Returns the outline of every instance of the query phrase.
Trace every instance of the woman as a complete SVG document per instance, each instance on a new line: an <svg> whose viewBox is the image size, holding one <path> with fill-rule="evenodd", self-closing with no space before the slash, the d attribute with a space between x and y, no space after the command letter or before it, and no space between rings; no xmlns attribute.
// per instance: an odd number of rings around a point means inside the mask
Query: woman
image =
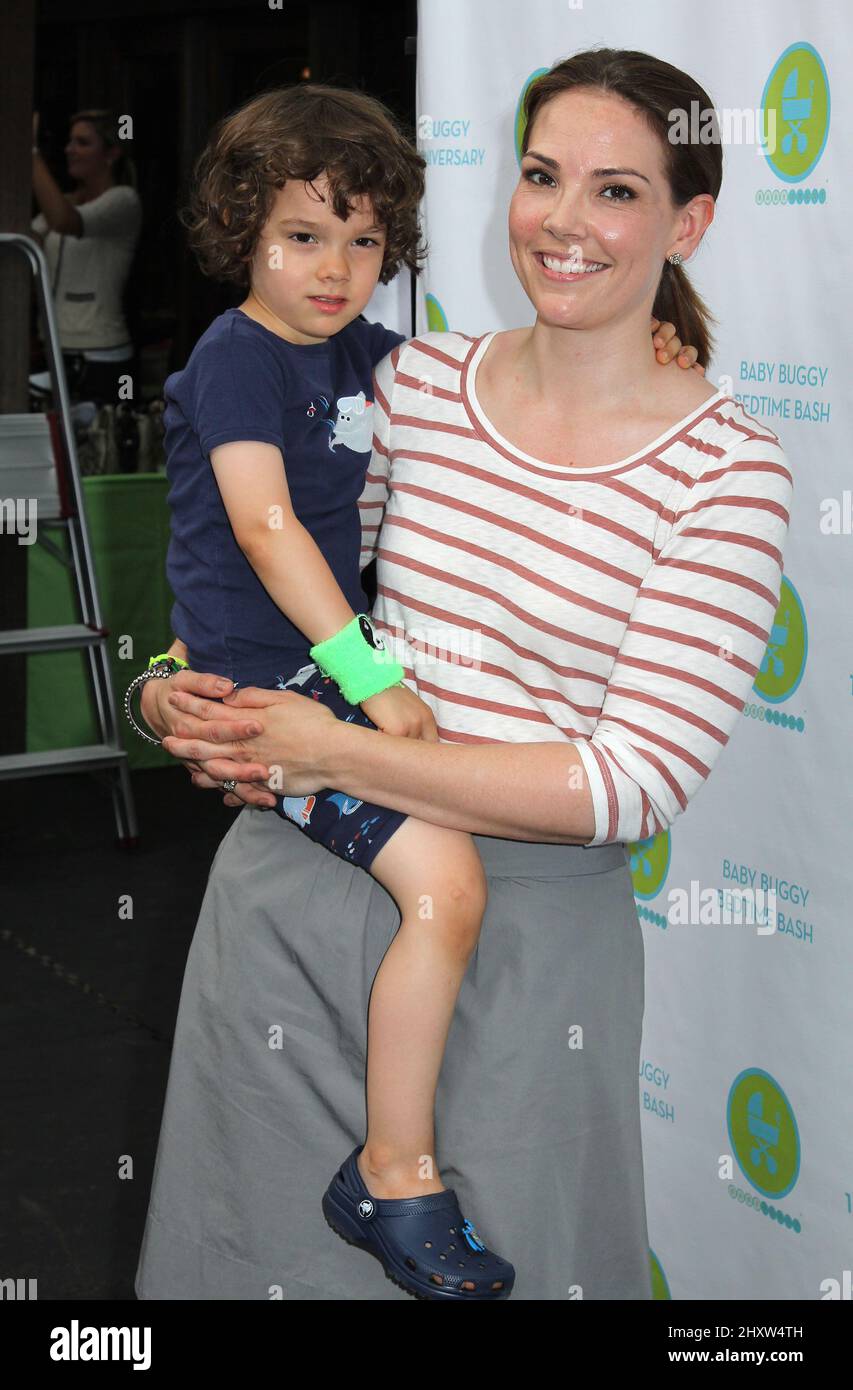
<svg viewBox="0 0 853 1390"><path fill-rule="evenodd" d="M436 1113L443 1178L464 1198L477 1187L483 1236L516 1265L515 1299L649 1299L650 1289L637 1082L643 1007L643 947L624 844L665 831L703 782L735 726L761 660L778 600L792 477L776 437L693 372L658 372L648 340L649 314L678 322L704 364L710 355L704 308L681 269L711 222L720 182L720 146L670 145L667 113L710 98L685 74L644 54L602 49L567 59L529 89L522 173L509 210L511 260L536 312L533 328L471 338L431 333L397 350L376 369L376 442L365 506L365 538L390 487L379 543L375 619L392 639L406 638L406 674L434 711L442 743L415 742L344 724L294 692L240 691L215 704L215 678L187 674L146 684L144 714L174 754L193 762L198 785L229 784L228 804L267 805L263 781L279 768L289 795L333 788L474 834L490 882L487 915L451 1024ZM219 848L187 965L137 1293L142 1298L402 1298L325 1231L318 1203L329 1162L364 1132L363 1053L369 985L398 924L390 899L370 878L253 808L239 818Z"/></svg>
<svg viewBox="0 0 853 1390"><path fill-rule="evenodd" d="M117 403L121 376L134 373L134 348L124 315L122 298L141 228L142 212L133 163L119 134L115 116L101 109L80 111L71 118L69 138L65 148L68 173L76 185L71 193L61 191L38 147L38 112L33 117L33 192L41 210L30 225L44 249L50 275L60 341L73 398Z"/></svg>

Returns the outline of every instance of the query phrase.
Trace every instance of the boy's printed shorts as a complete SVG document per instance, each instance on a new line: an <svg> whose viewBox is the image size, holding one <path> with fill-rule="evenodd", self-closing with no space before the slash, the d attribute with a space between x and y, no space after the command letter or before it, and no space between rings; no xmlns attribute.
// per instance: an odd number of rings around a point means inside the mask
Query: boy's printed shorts
<svg viewBox="0 0 853 1390"><path fill-rule="evenodd" d="M276 795L275 812L300 827L307 835L341 857L366 869L393 833L408 818L405 814L366 802L331 789L325 789L305 796ZM288 689L329 706L337 718L373 729L377 728L360 707L347 702L333 679L322 674L316 664L309 663L290 676L280 675L259 688Z"/></svg>

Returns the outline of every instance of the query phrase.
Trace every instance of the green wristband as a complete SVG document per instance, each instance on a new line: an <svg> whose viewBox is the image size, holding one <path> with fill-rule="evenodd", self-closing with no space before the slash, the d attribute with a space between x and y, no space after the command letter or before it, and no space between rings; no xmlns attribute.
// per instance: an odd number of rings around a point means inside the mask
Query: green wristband
<svg viewBox="0 0 853 1390"><path fill-rule="evenodd" d="M324 674L334 679L346 700L354 706L403 680L404 668L398 663L390 660L390 653L374 630L368 614L359 614L337 633L310 649L310 656Z"/></svg>
<svg viewBox="0 0 853 1390"><path fill-rule="evenodd" d="M172 656L168 653L162 653L150 658L148 664L149 670L156 665L164 664L169 666L172 674L179 669L189 669L187 662L179 658Z"/></svg>

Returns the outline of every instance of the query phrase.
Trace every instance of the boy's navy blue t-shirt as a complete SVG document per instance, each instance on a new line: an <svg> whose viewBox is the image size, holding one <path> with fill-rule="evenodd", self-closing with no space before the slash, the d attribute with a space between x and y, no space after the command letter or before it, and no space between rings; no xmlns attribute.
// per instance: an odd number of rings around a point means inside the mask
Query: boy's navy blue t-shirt
<svg viewBox="0 0 853 1390"><path fill-rule="evenodd" d="M363 490L373 434L372 368L405 338L381 326L357 319L321 345L291 345L234 307L217 317L196 344L185 369L166 378L164 424L172 526L166 572L176 600L171 613L173 633L186 644L191 668L221 674L243 685L260 684L309 662L311 641L293 625L268 594L235 540L208 456L213 447L233 440L259 440L281 448L293 510L317 543L354 612L364 611L367 601L360 579L361 528L357 501Z"/></svg>

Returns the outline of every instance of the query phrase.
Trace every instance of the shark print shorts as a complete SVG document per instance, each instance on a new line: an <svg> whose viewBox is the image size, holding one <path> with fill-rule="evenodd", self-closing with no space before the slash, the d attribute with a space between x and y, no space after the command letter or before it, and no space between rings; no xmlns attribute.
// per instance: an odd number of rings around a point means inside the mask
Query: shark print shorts
<svg viewBox="0 0 853 1390"><path fill-rule="evenodd" d="M325 789L305 796L276 796L275 812L298 826L311 838L346 860L366 869L393 833L407 818L405 814L364 801L332 789ZM377 728L360 707L347 702L333 679L322 674L316 664L308 663L291 676L279 675L260 688L288 689L329 706L337 718L371 728Z"/></svg>

